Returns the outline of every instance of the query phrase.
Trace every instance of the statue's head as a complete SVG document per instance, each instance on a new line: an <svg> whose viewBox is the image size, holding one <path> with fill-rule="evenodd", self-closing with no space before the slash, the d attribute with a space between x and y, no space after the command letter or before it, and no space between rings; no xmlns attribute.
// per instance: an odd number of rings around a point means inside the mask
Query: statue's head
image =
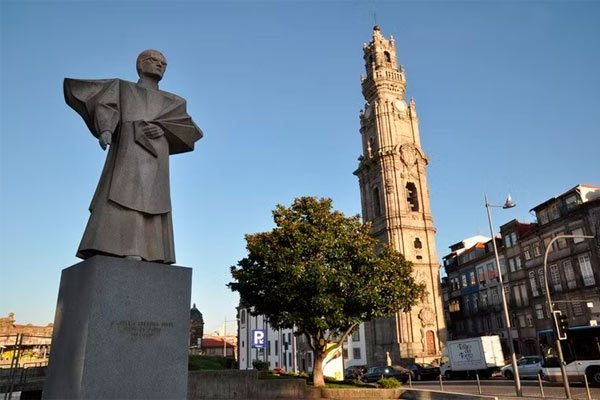
<svg viewBox="0 0 600 400"><path fill-rule="evenodd" d="M162 53L156 50L153 50L145 50L139 54L136 64L138 74L140 77L145 76L150 77L159 81L161 80L166 69L167 63L166 59Z"/></svg>

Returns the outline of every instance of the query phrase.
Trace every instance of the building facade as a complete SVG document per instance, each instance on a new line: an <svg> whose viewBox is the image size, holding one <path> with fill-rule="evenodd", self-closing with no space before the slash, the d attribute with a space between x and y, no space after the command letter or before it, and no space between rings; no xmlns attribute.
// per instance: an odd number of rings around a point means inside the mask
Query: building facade
<svg viewBox="0 0 600 400"><path fill-rule="evenodd" d="M399 312L394 316L365 323L365 335L369 365L386 364L388 353L395 365L409 359L431 360L439 357L445 338L445 327L439 281L439 266L436 253L433 220L430 207L426 170L429 159L422 150L415 103L412 99L408 105L405 100L406 80L404 68L398 64L394 39L385 39L376 25L370 44L364 44L364 55L366 75L362 77L362 92L366 102L364 110L360 112L360 128L363 149L358 168L354 173L359 178L363 219L372 223L371 235L384 244L389 244L414 264L414 275L417 281L425 285L427 290L427 299L407 313Z"/></svg>
<svg viewBox="0 0 600 400"><path fill-rule="evenodd" d="M567 316L570 327L597 324L600 319L600 242L600 186L579 185L532 208L538 220L534 223L524 223L513 220L501 226L497 241L504 281L504 289L508 304L512 337L518 355L532 355L540 353L536 336L538 331L552 328L553 323L545 297L543 262L545 251L549 248L548 265L548 280L553 306ZM444 298L449 300L445 312L450 338L454 339L489 334L499 334L503 339L506 335L503 318L491 317L491 326L485 322L490 312L489 308L482 310L484 292L489 291L493 285L494 275L488 275L482 281L479 267L493 262L493 251L488 241L481 249L481 243L471 244L458 255L451 245L452 253L443 258L447 276L444 281ZM550 244L552 239L562 234L569 235L595 235L595 239L560 239ZM471 272L475 273L475 284L471 285ZM468 260L467 254L477 254ZM489 293L486 300L489 305Z"/></svg>
<svg viewBox="0 0 600 400"><path fill-rule="evenodd" d="M251 316L246 308L238 308L238 357L240 369L252 369L254 360L267 362L269 369L281 368L285 371L294 372L312 372L314 364L314 355L305 335L296 333L291 329L274 329L263 316ZM343 343L344 367L359 365L367 365L366 352L364 337L365 333L364 326L360 325ZM266 349L252 347L252 330L261 329L265 331Z"/></svg>

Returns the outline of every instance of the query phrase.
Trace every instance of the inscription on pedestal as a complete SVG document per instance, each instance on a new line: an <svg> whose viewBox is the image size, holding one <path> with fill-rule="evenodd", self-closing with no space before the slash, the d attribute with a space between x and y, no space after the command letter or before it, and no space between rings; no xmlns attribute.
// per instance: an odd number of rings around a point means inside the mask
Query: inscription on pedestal
<svg viewBox="0 0 600 400"><path fill-rule="evenodd" d="M115 329L120 333L127 335L132 338L152 338L160 336L164 329L174 328L173 322L144 321L122 320L111 321L110 326L111 329Z"/></svg>

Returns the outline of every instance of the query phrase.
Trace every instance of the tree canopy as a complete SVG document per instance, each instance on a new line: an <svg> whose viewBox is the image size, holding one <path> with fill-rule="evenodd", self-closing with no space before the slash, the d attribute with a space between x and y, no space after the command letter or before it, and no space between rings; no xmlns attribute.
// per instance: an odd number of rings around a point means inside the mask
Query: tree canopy
<svg viewBox="0 0 600 400"><path fill-rule="evenodd" d="M242 304L251 309L252 315L265 315L271 325L276 328L293 328L309 337L309 342L315 351L315 384L317 384L317 366L333 348L326 345L333 342L341 344L347 335L361 322L389 315L401 310L407 311L418 302L424 293L424 286L415 283L412 274L412 264L404 259L402 255L387 245L378 246L378 241L369 236L370 224L363 224L359 216L347 217L342 213L332 209L332 200L326 198L302 197L296 199L289 208L279 204L273 212L275 227L272 231L246 235L248 255L230 268L234 281L228 284L231 290L239 292Z"/></svg>

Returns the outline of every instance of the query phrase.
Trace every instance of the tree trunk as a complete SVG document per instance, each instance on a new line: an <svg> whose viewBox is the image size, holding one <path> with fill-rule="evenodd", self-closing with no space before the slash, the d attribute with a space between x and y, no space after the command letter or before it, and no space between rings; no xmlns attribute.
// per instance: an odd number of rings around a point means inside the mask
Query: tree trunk
<svg viewBox="0 0 600 400"><path fill-rule="evenodd" d="M313 371L313 383L314 387L321 387L325 385L324 377L323 372L323 363L325 356L324 354L317 350L315 352L315 359Z"/></svg>

